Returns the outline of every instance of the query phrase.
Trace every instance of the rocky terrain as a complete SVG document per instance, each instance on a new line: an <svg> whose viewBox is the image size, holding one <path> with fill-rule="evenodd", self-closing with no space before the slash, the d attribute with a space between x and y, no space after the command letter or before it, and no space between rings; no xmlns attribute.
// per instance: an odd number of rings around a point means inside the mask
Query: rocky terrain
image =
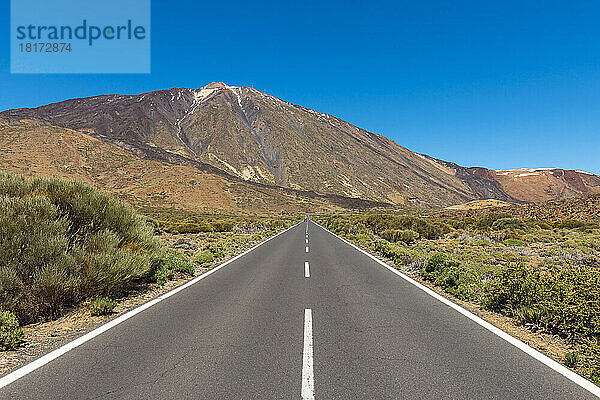
<svg viewBox="0 0 600 400"><path fill-rule="evenodd" d="M173 170L200 171L234 186L245 182L262 185L253 187L257 190L271 188L295 197L300 192L313 197L318 193L383 203L428 206L446 206L484 199L493 199L509 202L534 202L600 193L600 177L582 171L548 170L495 171L482 168L468 168L413 152L382 136L359 128L332 116L289 103L251 88L229 86L223 83L213 83L199 89L176 88L137 95L108 95L69 100L32 109L5 110L0 116L5 121L4 132L23 130L21 120L35 121L42 126L55 127L86 135L108 144L137 159L172 166ZM53 159L64 157L61 147ZM172 180L157 179L170 186ZM29 153L43 150L38 145Z"/></svg>
<svg viewBox="0 0 600 400"><path fill-rule="evenodd" d="M383 205L378 203L332 195L319 195L313 192L305 192L267 186L234 179L190 165L165 162L143 158L83 133L59 127L46 125L33 121L26 121L17 125L9 125L0 119L0 170L16 173L27 176L57 176L90 183L100 188L114 193L126 201L141 206L147 205L183 208L196 211L249 211L253 212L327 210L339 208L362 208Z"/></svg>

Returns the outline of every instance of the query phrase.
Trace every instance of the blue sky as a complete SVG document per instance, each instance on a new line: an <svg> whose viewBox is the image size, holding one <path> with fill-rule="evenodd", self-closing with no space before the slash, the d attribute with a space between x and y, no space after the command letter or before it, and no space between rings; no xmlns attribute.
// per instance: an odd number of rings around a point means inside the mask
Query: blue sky
<svg viewBox="0 0 600 400"><path fill-rule="evenodd" d="M282 99L340 117L365 129L385 135L410 149L467 166L482 166L498 169L551 166L585 170L600 174L600 3L593 1L443 1L379 2L327 1L286 4L280 1L252 2L152 1L152 73L143 75L10 75L9 6L6 0L2 4L3 38L0 42L0 109L36 106L69 98L111 93L136 93L173 87L201 87L213 81L252 86Z"/></svg>

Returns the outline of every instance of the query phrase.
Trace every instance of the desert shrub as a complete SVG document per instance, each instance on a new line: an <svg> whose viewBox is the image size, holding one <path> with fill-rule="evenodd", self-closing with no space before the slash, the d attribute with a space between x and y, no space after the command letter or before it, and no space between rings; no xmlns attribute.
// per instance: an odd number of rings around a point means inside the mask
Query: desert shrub
<svg viewBox="0 0 600 400"><path fill-rule="evenodd" d="M216 260L219 260L225 257L225 252L223 244L215 242L212 242L207 244L204 248L206 250L210 251Z"/></svg>
<svg viewBox="0 0 600 400"><path fill-rule="evenodd" d="M514 218L510 214L493 212L483 215L477 219L475 223L475 227L479 229L487 229L491 228L496 221L502 219L509 219Z"/></svg>
<svg viewBox="0 0 600 400"><path fill-rule="evenodd" d="M364 223L371 229L376 232L379 232L392 227L388 225L389 223L389 217L379 214L374 215L369 215L364 219Z"/></svg>
<svg viewBox="0 0 600 400"><path fill-rule="evenodd" d="M411 216L402 216L392 220L392 223L400 229L409 229L415 231L422 237L429 239L434 239L450 231L452 229L447 225L440 222L430 222L422 218Z"/></svg>
<svg viewBox="0 0 600 400"><path fill-rule="evenodd" d="M458 219L452 218L450 219L445 219L443 222L448 225L454 229L466 229L468 226L466 219Z"/></svg>
<svg viewBox="0 0 600 400"><path fill-rule="evenodd" d="M463 299L471 299L476 293L479 280L471 271L461 266L460 262L443 253L435 253L427 261L421 273L424 279L431 281L434 285L442 287L445 291Z"/></svg>
<svg viewBox="0 0 600 400"><path fill-rule="evenodd" d="M506 239L502 242L507 246L525 246L526 244L527 243L522 240L518 239L509 238L507 239Z"/></svg>
<svg viewBox="0 0 600 400"><path fill-rule="evenodd" d="M163 265L160 265L154 272L152 276L152 280L161 286L165 284L169 280L173 279L174 275L174 271Z"/></svg>
<svg viewBox="0 0 600 400"><path fill-rule="evenodd" d="M413 242L419 238L419 234L415 231L409 230L388 229L383 231L380 235L382 238L391 242L396 242L400 241L409 244Z"/></svg>
<svg viewBox="0 0 600 400"><path fill-rule="evenodd" d="M209 266L210 265L215 261L215 257L211 251L207 249L204 250L203 250L194 258L194 262L198 264L203 267Z"/></svg>
<svg viewBox="0 0 600 400"><path fill-rule="evenodd" d="M331 231L339 235L345 235L349 233L352 229L353 225L350 221L346 219L341 217L331 216L322 221L325 227Z"/></svg>
<svg viewBox="0 0 600 400"><path fill-rule="evenodd" d="M537 325L542 321L546 321L546 315L545 310L538 307L521 306L520 308L512 312L514 321L516 325L525 325L532 324Z"/></svg>
<svg viewBox="0 0 600 400"><path fill-rule="evenodd" d="M565 354L563 362L566 366L570 368L573 368L578 364L579 360L579 353L576 351L572 351L565 353Z"/></svg>
<svg viewBox="0 0 600 400"><path fill-rule="evenodd" d="M161 232L161 226L160 222L153 218L146 216L144 216L144 218L147 224L153 228L154 234L160 234Z"/></svg>
<svg viewBox="0 0 600 400"><path fill-rule="evenodd" d="M506 313L512 316L515 310L521 309L524 307L530 307L541 299L542 293L540 271L536 269L530 270L522 264L512 264L502 270L498 278L489 283L486 289L486 294L483 303L486 308L494 311Z"/></svg>
<svg viewBox="0 0 600 400"><path fill-rule="evenodd" d="M525 230L527 227L525 223L521 220L517 218L499 218L494 221L491 226L492 230L514 229L518 229Z"/></svg>
<svg viewBox="0 0 600 400"><path fill-rule="evenodd" d="M363 226L370 229L377 234L381 236L386 231L395 231L410 230L419 234L419 236L428 239L435 239L451 231L453 227L443 222L426 220L428 219L407 215L399 216L395 216L375 214L363 217L361 221ZM352 228L348 220L336 221L336 226L340 231L335 233L347 234Z"/></svg>
<svg viewBox="0 0 600 400"><path fill-rule="evenodd" d="M262 234L257 232L257 233L252 234L251 239L253 241L258 241L262 240Z"/></svg>
<svg viewBox="0 0 600 400"><path fill-rule="evenodd" d="M22 342L24 335L17 318L14 314L8 311L4 311L0 310L0 351L10 350L15 348Z"/></svg>
<svg viewBox="0 0 600 400"><path fill-rule="evenodd" d="M187 260L182 254L176 253L164 255L157 263L153 276L153 280L161 286L174 277L175 272L183 273L191 275L194 275L195 271L194 265Z"/></svg>
<svg viewBox="0 0 600 400"><path fill-rule="evenodd" d="M403 242L407 244L409 244L413 242L419 238L419 234L416 232L409 229L407 230L400 230L399 234L398 235L398 240Z"/></svg>
<svg viewBox="0 0 600 400"><path fill-rule="evenodd" d="M214 231L213 224L206 222L177 222L179 223L168 224L165 230L172 233L178 233L182 234L189 233L193 233L210 232Z"/></svg>
<svg viewBox="0 0 600 400"><path fill-rule="evenodd" d="M234 225L232 222L226 221L214 221L216 222L212 222L213 230L216 232L231 232L233 229Z"/></svg>
<svg viewBox="0 0 600 400"><path fill-rule="evenodd" d="M98 297L91 301L89 305L89 309L91 316L97 316L108 315L112 313L117 304L117 302L107 297Z"/></svg>
<svg viewBox="0 0 600 400"><path fill-rule="evenodd" d="M483 303L484 307L491 310L502 312L510 316L514 316L526 310L527 314L524 319L529 322L554 332L558 332L567 335L600 336L600 315L597 311L600 307L600 274L596 269L585 267L573 267L542 269L515 264L505 267L496 279L488 283Z"/></svg>
<svg viewBox="0 0 600 400"><path fill-rule="evenodd" d="M583 227L587 224L586 223L578 220L563 220L560 224L562 228L569 229L574 229Z"/></svg>
<svg viewBox="0 0 600 400"><path fill-rule="evenodd" d="M0 172L0 307L14 313L21 322L27 323L58 316L65 306L74 304L87 298L114 293L139 280L147 279L151 275L153 265L160 253L160 245L154 237L154 228L129 205L108 194L99 191L90 185L56 178L27 178Z"/></svg>

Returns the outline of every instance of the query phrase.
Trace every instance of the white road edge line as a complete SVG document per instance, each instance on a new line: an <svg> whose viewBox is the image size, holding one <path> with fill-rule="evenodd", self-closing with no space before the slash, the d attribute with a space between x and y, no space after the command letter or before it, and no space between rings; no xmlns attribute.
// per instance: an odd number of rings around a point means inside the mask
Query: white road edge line
<svg viewBox="0 0 600 400"><path fill-rule="evenodd" d="M306 260L304 266L305 278L310 278L309 262L307 261Z"/></svg>
<svg viewBox="0 0 600 400"><path fill-rule="evenodd" d="M249 253L264 244L284 233L301 224L301 222L261 242L249 249L205 273L170 291L118 317L80 337L41 357L6 375L0 379L0 389L8 385L59 357L101 334L160 302L189 287Z"/></svg>
<svg viewBox="0 0 600 400"><path fill-rule="evenodd" d="M313 362L313 345L312 322L312 309L305 309L304 328L303 364L302 373L302 383L301 396L303 400L314 400L314 385Z"/></svg>
<svg viewBox="0 0 600 400"><path fill-rule="evenodd" d="M317 225L343 242L363 253L376 262L436 299L450 307L471 320L529 355L563 376L596 396L600 397L600 387L552 359L505 332L446 298L385 263L361 248L328 230L322 226L313 221Z"/></svg>

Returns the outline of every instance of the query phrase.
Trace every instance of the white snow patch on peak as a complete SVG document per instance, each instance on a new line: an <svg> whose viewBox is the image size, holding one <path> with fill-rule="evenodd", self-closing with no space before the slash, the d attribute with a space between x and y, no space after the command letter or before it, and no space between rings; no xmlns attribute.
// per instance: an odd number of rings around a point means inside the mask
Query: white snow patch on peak
<svg viewBox="0 0 600 400"><path fill-rule="evenodd" d="M530 173L536 172L549 171L554 170L557 168L549 167L543 167L541 168L520 168L508 170L500 170L496 171L497 176L498 175L507 175L511 173L517 173L524 172L522 173L532 172Z"/></svg>
<svg viewBox="0 0 600 400"><path fill-rule="evenodd" d="M239 91L233 90L232 91L236 96L239 107L245 115L245 111L244 110L241 102L241 98L238 92Z"/></svg>
<svg viewBox="0 0 600 400"><path fill-rule="evenodd" d="M212 88L203 88L199 89L191 90L194 97L194 102L198 102L204 99L218 89Z"/></svg>
<svg viewBox="0 0 600 400"><path fill-rule="evenodd" d="M540 175L539 172L530 172L528 173L523 173L515 175L515 177L519 177L532 176L536 176Z"/></svg>

